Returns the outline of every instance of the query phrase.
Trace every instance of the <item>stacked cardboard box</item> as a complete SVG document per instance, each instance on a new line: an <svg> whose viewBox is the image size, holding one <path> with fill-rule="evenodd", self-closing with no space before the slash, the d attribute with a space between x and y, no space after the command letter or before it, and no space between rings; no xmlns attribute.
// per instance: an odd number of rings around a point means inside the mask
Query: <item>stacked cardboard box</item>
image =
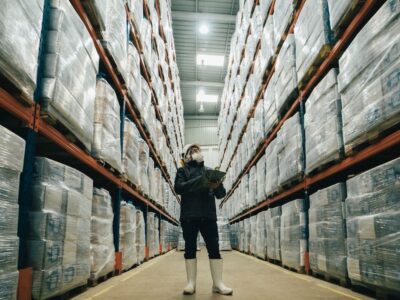
<svg viewBox="0 0 400 300"><path fill-rule="evenodd" d="M0 126L0 159L0 283L0 299L16 299L16 294L18 282L17 260L19 247L19 238L17 237L18 227L19 208L18 203L19 187L20 173L22 172L25 149L25 141L5 128Z"/></svg>

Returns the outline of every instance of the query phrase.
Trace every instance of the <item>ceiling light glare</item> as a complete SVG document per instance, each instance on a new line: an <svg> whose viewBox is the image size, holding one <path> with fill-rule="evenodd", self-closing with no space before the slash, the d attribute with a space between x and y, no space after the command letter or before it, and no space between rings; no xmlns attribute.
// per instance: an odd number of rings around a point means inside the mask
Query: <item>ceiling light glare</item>
<svg viewBox="0 0 400 300"><path fill-rule="evenodd" d="M199 28L199 32L202 34L207 34L209 31L209 29L207 25L206 24L202 24Z"/></svg>
<svg viewBox="0 0 400 300"><path fill-rule="evenodd" d="M220 55L212 55L202 54L198 54L197 57L197 65L208 66L224 67L224 56Z"/></svg>
<svg viewBox="0 0 400 300"><path fill-rule="evenodd" d="M210 94L202 94L198 93L196 97L196 101L199 102L215 103L218 102L218 95Z"/></svg>

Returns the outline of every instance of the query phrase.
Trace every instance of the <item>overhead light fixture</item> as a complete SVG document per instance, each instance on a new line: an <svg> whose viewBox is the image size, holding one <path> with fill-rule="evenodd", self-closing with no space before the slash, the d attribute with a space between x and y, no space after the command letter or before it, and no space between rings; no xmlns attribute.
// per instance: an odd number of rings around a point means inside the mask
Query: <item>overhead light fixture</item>
<svg viewBox="0 0 400 300"><path fill-rule="evenodd" d="M206 24L202 24L199 28L199 32L202 34L207 34L209 31L209 29L207 25Z"/></svg>
<svg viewBox="0 0 400 300"><path fill-rule="evenodd" d="M224 65L224 56L220 55L214 55L198 54L197 57L197 65L210 66L223 67Z"/></svg>
<svg viewBox="0 0 400 300"><path fill-rule="evenodd" d="M199 102L215 103L218 102L218 95L214 94L208 94L210 95L204 94L200 94L199 92L196 97L196 101Z"/></svg>
<svg viewBox="0 0 400 300"><path fill-rule="evenodd" d="M200 113L204 112L204 106L202 102L200 105L199 112L202 112Z"/></svg>

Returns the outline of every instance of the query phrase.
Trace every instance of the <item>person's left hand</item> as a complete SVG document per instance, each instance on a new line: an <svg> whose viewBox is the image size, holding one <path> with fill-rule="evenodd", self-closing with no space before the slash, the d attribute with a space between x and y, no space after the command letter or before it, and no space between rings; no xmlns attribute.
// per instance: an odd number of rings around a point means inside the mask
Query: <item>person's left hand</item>
<svg viewBox="0 0 400 300"><path fill-rule="evenodd" d="M219 182L209 182L209 184L210 188L215 189L219 187L221 185L222 181L217 181Z"/></svg>

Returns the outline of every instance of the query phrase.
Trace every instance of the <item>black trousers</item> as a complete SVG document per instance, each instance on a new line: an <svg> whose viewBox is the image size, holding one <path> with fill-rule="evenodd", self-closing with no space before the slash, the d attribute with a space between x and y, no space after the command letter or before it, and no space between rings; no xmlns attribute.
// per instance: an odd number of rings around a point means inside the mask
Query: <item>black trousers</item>
<svg viewBox="0 0 400 300"><path fill-rule="evenodd" d="M183 237L185 241L185 253L184 255L185 259L192 259L196 258L197 244L197 239L199 230L206 244L208 255L210 259L221 259L219 248L219 244L218 229L216 220L204 219L200 219L198 220L182 220L181 224L183 232Z"/></svg>

